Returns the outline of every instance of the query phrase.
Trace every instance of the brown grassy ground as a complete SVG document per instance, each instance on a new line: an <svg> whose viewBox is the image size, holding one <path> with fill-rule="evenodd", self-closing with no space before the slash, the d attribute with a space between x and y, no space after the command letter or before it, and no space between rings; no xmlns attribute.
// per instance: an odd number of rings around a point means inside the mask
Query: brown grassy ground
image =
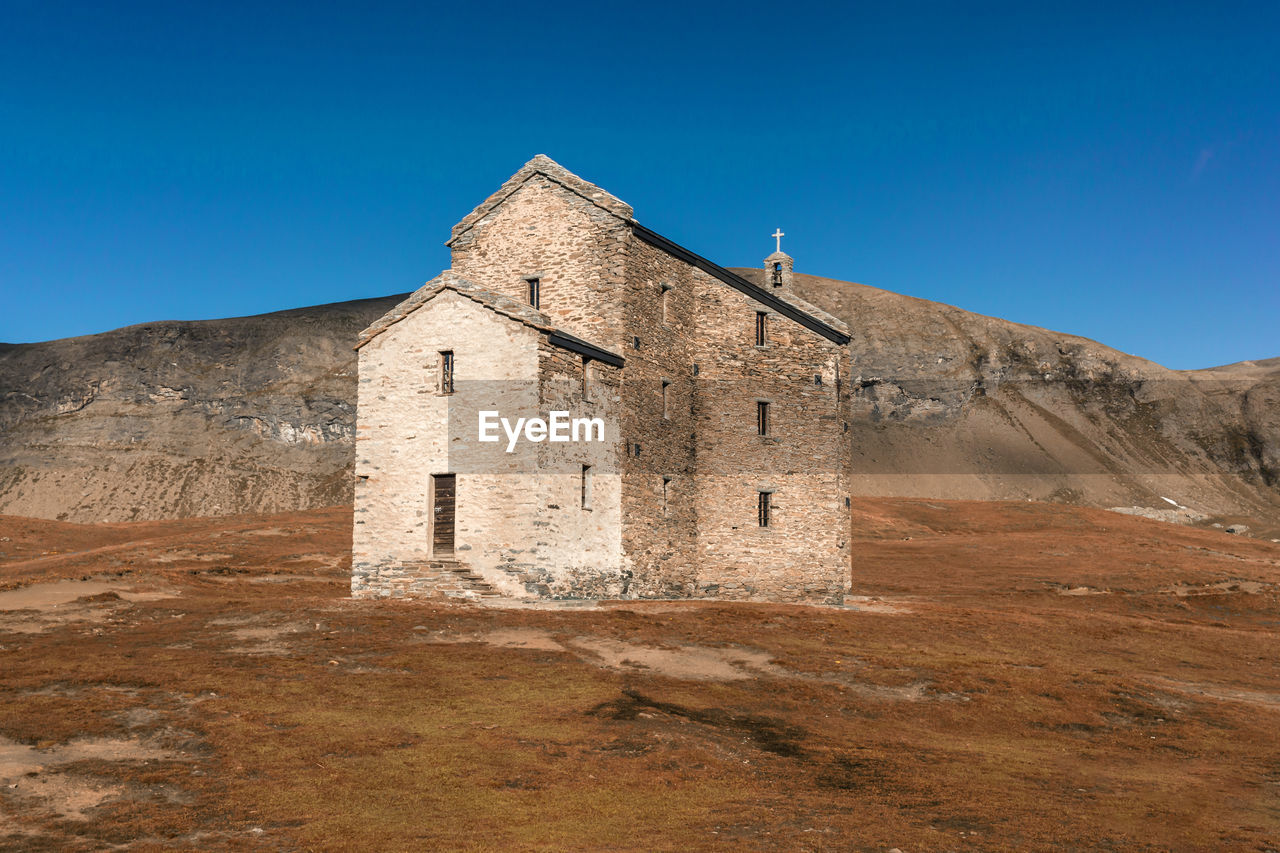
<svg viewBox="0 0 1280 853"><path fill-rule="evenodd" d="M1280 546L1091 510L1023 503L860 500L854 506L858 559L854 599L846 609L660 601L548 610L347 600L349 514L341 509L268 517L88 526L0 517L0 612L0 846L16 849L167 849L782 850L1268 849L1280 846L1280 600Z"/></svg>

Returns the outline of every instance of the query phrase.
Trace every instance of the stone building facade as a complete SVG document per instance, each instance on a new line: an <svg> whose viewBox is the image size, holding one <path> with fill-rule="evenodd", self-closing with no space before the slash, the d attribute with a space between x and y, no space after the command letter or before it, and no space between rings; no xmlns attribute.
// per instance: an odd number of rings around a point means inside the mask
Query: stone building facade
<svg viewBox="0 0 1280 853"><path fill-rule="evenodd" d="M639 225L630 206L539 155L452 229L452 266L360 334L352 590L356 597L499 594L516 597L686 597L825 602L841 602L850 581L847 327L790 292L791 259L779 251L766 259L766 287L759 287ZM519 417L554 422L556 412L582 430L579 440L552 441L535 427L510 432ZM486 430L483 418L508 420L507 428Z"/></svg>

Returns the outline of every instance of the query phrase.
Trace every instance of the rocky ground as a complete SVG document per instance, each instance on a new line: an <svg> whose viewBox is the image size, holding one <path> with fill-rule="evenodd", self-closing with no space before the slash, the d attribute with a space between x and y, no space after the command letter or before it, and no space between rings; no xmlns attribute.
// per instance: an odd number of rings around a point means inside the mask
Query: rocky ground
<svg viewBox="0 0 1280 853"><path fill-rule="evenodd" d="M681 602L486 608L463 604L352 601L347 598L350 516L343 508L280 515L88 525L3 516L0 526L0 847L17 850L302 849L991 850L1265 850L1280 847L1280 544L1079 507L1023 502L857 499L855 593L845 608Z"/></svg>

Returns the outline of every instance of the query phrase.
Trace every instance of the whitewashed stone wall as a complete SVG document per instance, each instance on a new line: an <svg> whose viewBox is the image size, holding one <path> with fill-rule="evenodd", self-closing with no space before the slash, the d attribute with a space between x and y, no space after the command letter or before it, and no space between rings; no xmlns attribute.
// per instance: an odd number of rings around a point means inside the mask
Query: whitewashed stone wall
<svg viewBox="0 0 1280 853"><path fill-rule="evenodd" d="M431 475L453 473L457 479L454 558L506 595L617 594L624 580L620 541L620 484L616 466L616 425L609 426L606 444L521 444L509 455L505 436L496 444L478 442L478 411L495 410L507 417L547 417L551 405L582 415L581 379L554 375L544 333L446 289L427 304L361 347L357 422L355 518L353 540L353 594L362 597L431 593L439 573L429 565L443 556L431 553ZM455 394L442 395L439 386L439 352L455 352ZM581 508L581 464L592 464L592 509ZM578 389L578 400L557 398L549 388Z"/></svg>

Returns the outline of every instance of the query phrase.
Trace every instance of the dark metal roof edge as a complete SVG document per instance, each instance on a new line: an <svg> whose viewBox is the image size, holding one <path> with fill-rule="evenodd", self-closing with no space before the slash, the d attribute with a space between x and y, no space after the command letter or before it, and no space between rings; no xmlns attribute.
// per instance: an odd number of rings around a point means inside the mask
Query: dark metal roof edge
<svg viewBox="0 0 1280 853"><path fill-rule="evenodd" d="M583 355L595 360L603 362L619 368L624 367L624 358L564 332L554 331L548 333L548 339L551 344Z"/></svg>
<svg viewBox="0 0 1280 853"><path fill-rule="evenodd" d="M806 328L839 345L847 344L852 338L809 314L782 300L756 285L632 220L631 225L634 233L642 240L699 269L781 314L799 323Z"/></svg>

